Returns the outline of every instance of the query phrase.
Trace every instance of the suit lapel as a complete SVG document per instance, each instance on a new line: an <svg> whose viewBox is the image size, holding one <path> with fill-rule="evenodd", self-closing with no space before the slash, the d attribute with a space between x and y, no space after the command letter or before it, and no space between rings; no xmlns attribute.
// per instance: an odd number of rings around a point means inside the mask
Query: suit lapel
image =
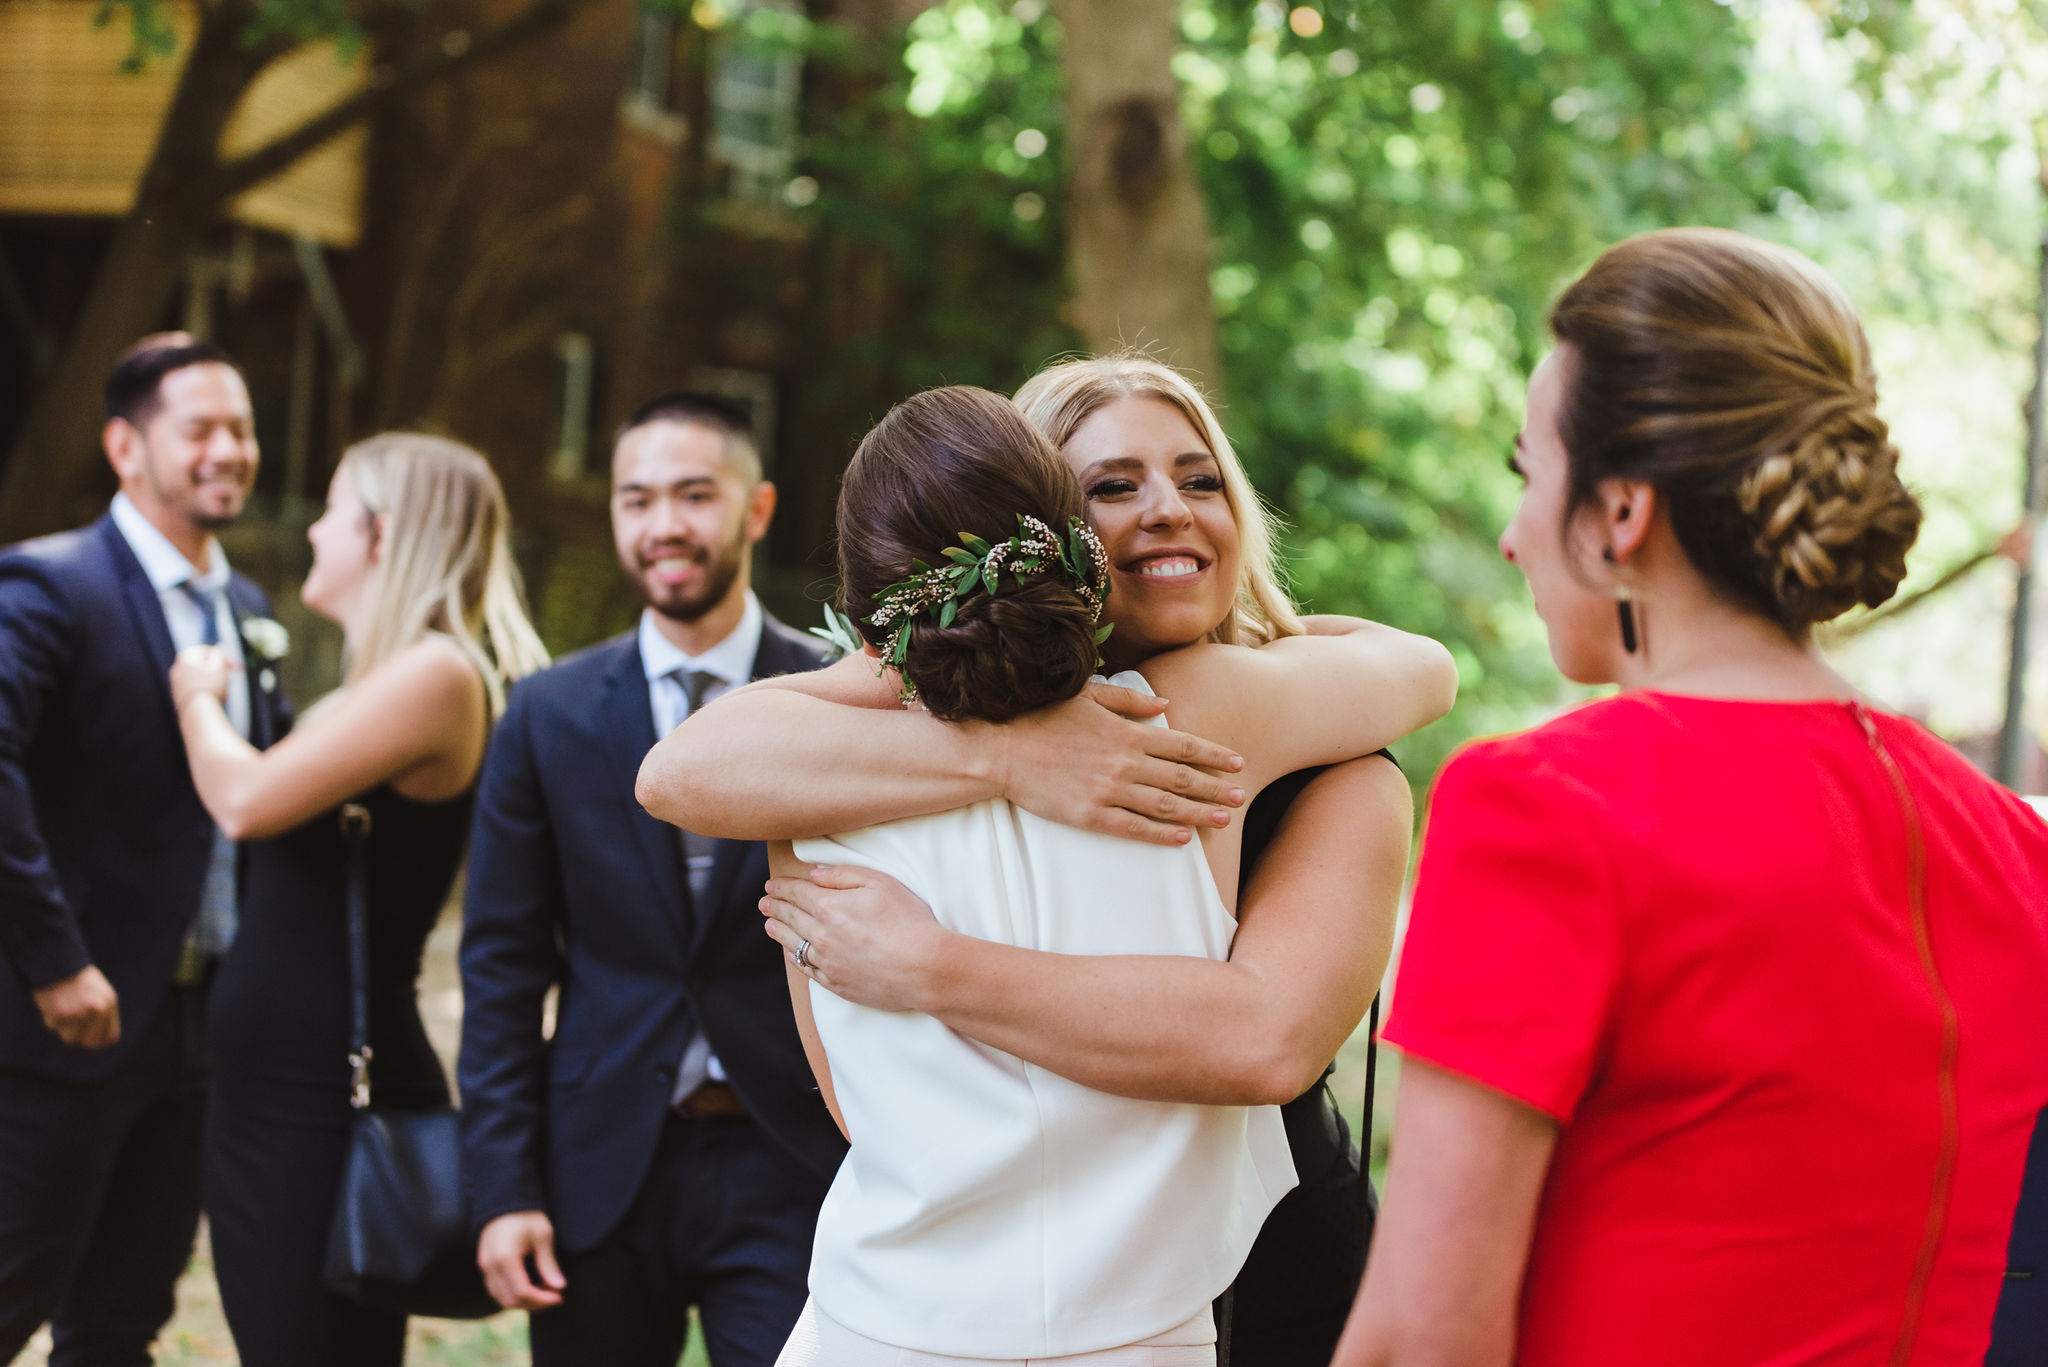
<svg viewBox="0 0 2048 1367"><path fill-rule="evenodd" d="M168 675L175 654L161 598L110 514L103 518L98 527L120 585L128 612L154 674L153 694L159 698L172 731L177 731L175 710L172 706Z"/></svg>
<svg viewBox="0 0 2048 1367"><path fill-rule="evenodd" d="M696 917L692 932L693 954L716 917L716 910L728 904L741 871L758 842L720 838L716 844L712 868L706 883L705 906ZM817 661L790 645L782 636L779 622L764 613L763 631L750 678L756 680L812 668Z"/></svg>
<svg viewBox="0 0 2048 1367"><path fill-rule="evenodd" d="M238 585L231 578L226 595L232 623L244 662L241 679L247 703L250 727L249 741L259 750L267 749L274 741L268 696L262 685L262 676L267 673L274 679L274 670L268 661L254 656L243 633L244 607L238 600Z"/></svg>
<svg viewBox="0 0 2048 1367"><path fill-rule="evenodd" d="M622 643L616 660L605 676L602 717L611 756L611 780L627 795L628 817L648 870L663 919L677 934L679 948L688 948L696 928L686 923L706 919L692 916L677 830L649 815L631 796L641 763L656 740L648 687L636 638L630 635Z"/></svg>

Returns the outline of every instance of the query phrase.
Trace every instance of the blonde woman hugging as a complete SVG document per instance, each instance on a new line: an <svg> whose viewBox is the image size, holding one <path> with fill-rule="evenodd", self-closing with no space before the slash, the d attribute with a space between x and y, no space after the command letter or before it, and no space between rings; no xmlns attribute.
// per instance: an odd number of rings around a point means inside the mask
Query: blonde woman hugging
<svg viewBox="0 0 2048 1367"><path fill-rule="evenodd" d="M1071 1367L1200 1367L1216 1358L1210 1303L1234 1278L1268 1214L1296 1178L1278 1108L1117 1097L963 1037L930 1015L862 1007L811 983L802 945L792 955L793 1002L820 1082L853 1146L821 1211L811 1277L813 1304L783 1354L784 1367L1052 1362ZM864 440L847 473L839 511L841 584L869 650L844 668L941 719L997 723L1080 694L1097 666L1112 567L1068 464L1006 399L958 387L918 395L898 407ZM1159 955L1215 963L1230 951L1242 828L1211 825L1197 841L1149 843L1061 825L997 797L770 851L785 875L815 862L856 863L888 873L925 899L948 928L995 943L1087 956ZM1374 652L1304 636L1275 651L1211 644L1157 656L1114 683L1171 697L1168 716L1244 756L1236 780L1247 796L1303 765L1341 762L1378 747L1380 726L1359 712L1324 715L1307 704L1369 688L1379 673Z"/></svg>

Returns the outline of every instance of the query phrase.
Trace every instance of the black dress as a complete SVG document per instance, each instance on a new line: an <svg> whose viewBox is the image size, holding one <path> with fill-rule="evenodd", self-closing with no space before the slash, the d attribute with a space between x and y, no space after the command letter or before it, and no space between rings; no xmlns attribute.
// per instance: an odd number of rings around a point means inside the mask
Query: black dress
<svg viewBox="0 0 2048 1367"><path fill-rule="evenodd" d="M1227 1313L1219 1301L1218 1329L1228 1320L1228 1360L1232 1367L1327 1367L1360 1285L1377 1202L1362 1168L1360 1152L1330 1090L1333 1063L1312 1088L1281 1108L1299 1184L1278 1203L1263 1227L1230 1293ZM1263 789L1245 816L1239 898L1291 804L1323 768L1295 772Z"/></svg>
<svg viewBox="0 0 2048 1367"><path fill-rule="evenodd" d="M344 849L336 810L248 849L238 932L211 991L212 1082L208 1105L205 1160L206 1207L223 1307L244 1367L395 1367L404 1357L405 1317L366 1309L326 1291L320 1273L351 1124ZM439 804L415 802L382 785L359 800L372 814L368 861L372 1082L378 1106L441 1106L448 1102L447 1084L417 1009L416 986L425 942L446 900L466 845L474 792Z"/></svg>

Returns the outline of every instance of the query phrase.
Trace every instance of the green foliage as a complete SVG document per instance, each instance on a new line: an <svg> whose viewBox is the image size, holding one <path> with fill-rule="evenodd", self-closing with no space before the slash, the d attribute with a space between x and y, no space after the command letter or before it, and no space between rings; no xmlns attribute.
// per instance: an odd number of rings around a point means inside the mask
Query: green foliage
<svg viewBox="0 0 2048 1367"><path fill-rule="evenodd" d="M1517 723L1558 688L1519 579L1492 548L1515 495L1506 467L1527 367L1541 348L1544 309L1557 288L1607 241L1675 221L1733 222L1768 209L1775 191L1811 195L1810 157L1800 143L1757 126L1742 110L1745 21L1722 5L1639 1L1477 5L1458 0L1330 0L1319 10L1187 0L1175 70L1219 248L1212 282L1225 364L1226 421L1258 484L1294 527L1287 543L1296 590L1315 609L1364 613L1447 641L1465 678L1458 717L1409 755L1426 771L1457 737ZM821 131L810 149L822 214L839 232L882 245L919 292L923 332L891 356L904 386L958 378L1009 389L1071 340L1046 328L1061 299L1058 242L1062 139L1057 25L1037 1L946 0L910 25L895 74L877 86L857 126Z"/></svg>
<svg viewBox="0 0 2048 1367"><path fill-rule="evenodd" d="M122 63L122 71L132 74L141 71L151 60L170 56L176 51L176 31L160 0L102 0L95 12L93 23L95 28L106 28L113 22L118 10L125 8L128 12L131 46Z"/></svg>
<svg viewBox="0 0 2048 1367"><path fill-rule="evenodd" d="M1923 575L1967 557L2014 516L2007 482L2032 321L2039 131L2048 85L2040 0L1329 0L1288 7L1274 0L1183 0L1174 70L1218 249L1209 286L1219 322L1225 421L1257 484L1283 515L1293 587L1314 610L1363 613L1446 641L1464 676L1454 717L1403 749L1418 776L1463 736L1519 724L1564 697L1520 579L1494 549L1517 492L1505 465L1550 299L1602 247L1629 233L1680 222L1730 225L1797 244L1835 272L1869 318L1913 478L1931 503ZM834 308L863 318L807 371L807 402L841 413L942 382L1008 390L1080 341L1065 320L1061 31L1045 0L941 0L889 35L745 0L645 0L747 44L803 50L809 127L789 210L817 227ZM361 0L259 0L251 41L352 33ZM101 21L127 5L140 55L168 47L162 0L105 0Z"/></svg>
<svg viewBox="0 0 2048 1367"><path fill-rule="evenodd" d="M256 0L246 7L241 39L252 51L268 47L278 51L322 39L334 39L341 60L351 60L367 40L366 25L378 0ZM132 45L122 61L122 70L134 74L153 61L171 57L177 51L177 32L164 0L100 0L94 16L94 27L107 28L119 10L126 10ZM394 5L416 8L424 0L388 0Z"/></svg>
<svg viewBox="0 0 2048 1367"><path fill-rule="evenodd" d="M874 326L820 378L824 387L857 381L876 392L899 395L936 384L974 384L1009 393L1048 355L1073 349L1079 340L1061 318L1063 261L1058 34L1031 0L1012 8L973 2L938 4L893 39L877 41L828 25L816 25L808 40L816 108L831 114L809 133L804 162L819 186L814 202L803 208L842 246L844 270L872 274Z"/></svg>
<svg viewBox="0 0 2048 1367"><path fill-rule="evenodd" d="M1517 493L1505 465L1550 300L1602 247L1630 233L1683 222L1728 225L1800 245L1838 273L1876 325L1911 324L1953 340L1950 355L2002 365L2031 344L2032 160L2025 136L2046 74L2018 62L2031 12L2002 0L1873 0L1811 6L1755 0L1325 0L1317 5L1185 0L1175 74L1218 245L1212 287L1224 360L1225 421L1256 482L1292 526L1286 540L1295 590L1314 609L1362 613L1445 640L1464 675L1458 712L1406 748L1412 770L1425 774L1463 736L1523 723L1564 696L1522 583L1494 547ZM869 51L872 85L858 120L820 131L809 149L822 214L839 233L879 246L916 291L915 323L889 335L886 367L901 389L953 378L1009 389L1073 341L1054 325L1064 288L1058 257L1062 161L1058 25L1038 0L945 0L912 23L890 68ZM1937 509L1929 530L1936 572L2007 511L2010 499L1983 497L1984 468L1922 465Z"/></svg>

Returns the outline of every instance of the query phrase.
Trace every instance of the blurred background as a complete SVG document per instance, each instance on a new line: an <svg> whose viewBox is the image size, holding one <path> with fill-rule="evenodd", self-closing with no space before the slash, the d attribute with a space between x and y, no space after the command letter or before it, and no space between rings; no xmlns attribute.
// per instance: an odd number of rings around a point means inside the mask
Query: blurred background
<svg viewBox="0 0 2048 1367"><path fill-rule="evenodd" d="M100 385L114 355L143 332L176 325L220 341L248 366L265 460L252 512L227 537L231 558L269 587L296 639L287 682L303 703L335 683L339 638L296 606L309 525L346 443L393 425L445 430L490 454L509 491L528 591L548 644L560 653L625 628L637 608L615 571L605 504L610 429L643 397L676 386L722 392L747 406L783 502L757 578L772 609L806 626L827 594L837 475L865 427L910 390L953 381L1010 391L1048 358L1125 343L1149 344L1209 386L1258 486L1284 518L1293 585L1314 610L1361 613L1445 640L1464 675L1457 711L1401 748L1419 788L1460 739L1529 723L1573 699L1551 667L1524 587L1494 548L1516 492L1506 461L1549 300L1608 242L1678 223L1728 225L1800 247L1837 275L1868 321L1889 417L1930 515L1899 602L1833 628L1826 647L1856 682L2031 792L2047 789L2048 696L2022 685L2034 599L2019 562L2041 318L2048 209L2048 2L2013 0L763 0L0 0L0 542L89 520L113 488L96 446ZM514 1360L517 1329L461 1330L446 1361ZM445 1039L457 1009L442 946L427 991ZM181 1320L192 1361L217 1361L202 1310Z"/></svg>
<svg viewBox="0 0 2048 1367"><path fill-rule="evenodd" d="M145 331L175 325L216 338L248 364L265 457L257 502L229 549L278 596L299 641L291 681L302 700L332 684L338 641L294 608L307 524L348 441L398 424L444 430L488 452L509 489L537 620L558 652L620 630L634 609L611 564L604 495L610 429L641 397L678 385L726 392L749 407L784 499L761 573L771 607L806 625L827 592L836 475L865 426L909 390L946 381L1011 390L1048 357L1125 342L1150 343L1211 386L1260 488L1286 518L1293 581L1315 609L1363 613L1448 641L1464 673L1459 709L1403 753L1419 782L1460 738L1525 723L1564 701L1520 581L1493 549L1515 489L1504 464L1549 299L1605 243L1654 225L1718 223L1795 244L1833 270L1865 313L1880 360L1886 407L1931 514L1901 611L1844 626L1833 648L1860 684L1989 760L2005 715L2016 568L1990 551L2020 520L2041 261L2048 40L2040 0L1571 0L1184 0L3 0L0 35L0 541L92 517L112 487L96 448L99 385L114 353ZM2039 791L2043 698L2022 706L2025 780Z"/></svg>

